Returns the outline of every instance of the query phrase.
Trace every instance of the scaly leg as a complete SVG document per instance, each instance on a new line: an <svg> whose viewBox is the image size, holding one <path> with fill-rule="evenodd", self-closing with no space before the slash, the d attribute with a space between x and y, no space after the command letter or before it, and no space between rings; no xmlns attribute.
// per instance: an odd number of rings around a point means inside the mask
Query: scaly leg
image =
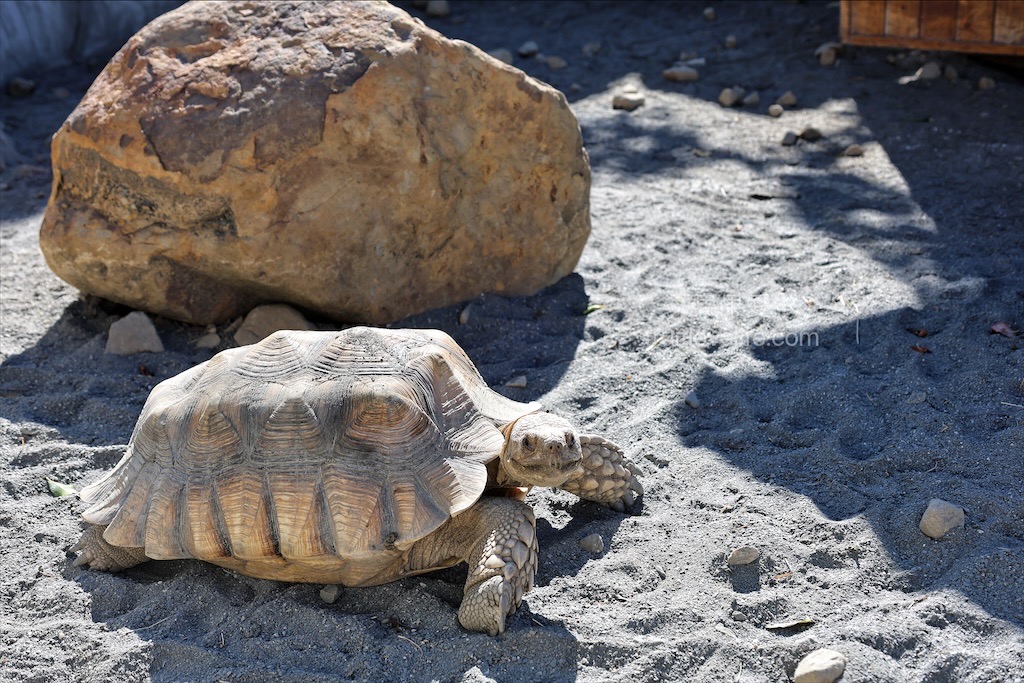
<svg viewBox="0 0 1024 683"><path fill-rule="evenodd" d="M634 463L625 455L619 446L601 436L591 435L579 435L583 458L581 470L559 487L584 499L597 502L621 512L629 509L644 491L637 477L640 472Z"/></svg>
<svg viewBox="0 0 1024 683"><path fill-rule="evenodd" d="M469 571L458 621L468 630L486 632L493 636L504 631L506 618L514 613L520 604L524 594L532 588L538 560L535 520L532 508L516 499L484 497L473 506L455 517L431 535L414 544L407 557L406 568L410 573L433 567L450 565L455 557L469 563Z"/></svg>
<svg viewBox="0 0 1024 683"><path fill-rule="evenodd" d="M74 561L73 566L87 565L93 569L115 572L132 567L148 560L143 548L133 548L114 546L105 541L102 535L107 526L90 525L84 532L80 540L71 548L72 552L81 551Z"/></svg>

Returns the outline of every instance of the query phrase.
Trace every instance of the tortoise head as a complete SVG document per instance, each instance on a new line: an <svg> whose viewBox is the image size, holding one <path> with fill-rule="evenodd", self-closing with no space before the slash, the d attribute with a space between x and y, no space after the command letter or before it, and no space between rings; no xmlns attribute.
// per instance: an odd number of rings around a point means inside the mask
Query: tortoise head
<svg viewBox="0 0 1024 683"><path fill-rule="evenodd" d="M528 414L511 423L504 429L506 440L501 456L501 463L507 475L519 483L535 486L559 486L569 479L580 466L582 459L581 445L575 429L564 419L548 413L538 412Z"/></svg>

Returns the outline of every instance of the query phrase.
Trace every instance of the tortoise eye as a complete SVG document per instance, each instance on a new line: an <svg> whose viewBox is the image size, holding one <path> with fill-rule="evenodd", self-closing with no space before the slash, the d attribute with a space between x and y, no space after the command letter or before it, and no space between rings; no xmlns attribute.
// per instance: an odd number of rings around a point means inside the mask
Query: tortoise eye
<svg viewBox="0 0 1024 683"><path fill-rule="evenodd" d="M528 436L523 438L521 442L522 446L525 450L529 451L533 450L533 446Z"/></svg>
<svg viewBox="0 0 1024 683"><path fill-rule="evenodd" d="M570 432L566 434L566 444L570 447L574 446L575 440L575 438L574 433Z"/></svg>

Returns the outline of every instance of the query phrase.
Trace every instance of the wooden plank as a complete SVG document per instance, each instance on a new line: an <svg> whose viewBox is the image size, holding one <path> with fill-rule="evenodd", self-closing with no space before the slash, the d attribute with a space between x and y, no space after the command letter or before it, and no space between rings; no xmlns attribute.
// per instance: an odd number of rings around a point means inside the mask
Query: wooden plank
<svg viewBox="0 0 1024 683"><path fill-rule="evenodd" d="M856 35L885 35L885 16L886 0L862 0L857 2L850 1L846 3L850 14L850 33Z"/></svg>
<svg viewBox="0 0 1024 683"><path fill-rule="evenodd" d="M957 27L956 40L972 42L990 42L993 37L994 15L994 3L990 0L958 0Z"/></svg>
<svg viewBox="0 0 1024 683"><path fill-rule="evenodd" d="M957 0L932 0L921 4L921 21L920 38L940 40L954 40L956 32Z"/></svg>
<svg viewBox="0 0 1024 683"><path fill-rule="evenodd" d="M994 42L999 43L1024 45L1024 3L1019 0L997 0L995 8L994 33L993 38Z"/></svg>
<svg viewBox="0 0 1024 683"><path fill-rule="evenodd" d="M921 4L920 0L891 0L886 4L885 25L885 36L898 36L912 38L918 38L920 30L920 16Z"/></svg>

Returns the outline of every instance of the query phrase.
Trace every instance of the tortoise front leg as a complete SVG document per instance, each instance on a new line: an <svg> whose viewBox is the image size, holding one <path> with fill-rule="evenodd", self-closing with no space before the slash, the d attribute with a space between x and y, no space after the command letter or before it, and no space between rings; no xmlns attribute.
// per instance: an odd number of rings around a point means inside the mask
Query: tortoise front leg
<svg viewBox="0 0 1024 683"><path fill-rule="evenodd" d="M143 548L132 548L115 546L108 543L103 537L106 526L91 525L84 531L80 540L71 548L71 552L80 551L72 566L80 566L86 564L93 569L115 572L132 567L148 560Z"/></svg>
<svg viewBox="0 0 1024 683"><path fill-rule="evenodd" d="M493 636L504 631L506 618L514 613L520 604L524 594L532 588L538 560L538 551L534 513L528 505L515 499L484 497L470 508L457 515L435 532L414 544L407 557L406 569L411 572L452 564L454 557L465 561L470 565L463 600L458 613L459 622L468 630L486 632Z"/></svg>
<svg viewBox="0 0 1024 683"><path fill-rule="evenodd" d="M591 435L579 435L583 456L580 469L567 481L559 487L584 499L597 502L621 512L630 508L638 497L642 495L643 489L637 477L639 469L623 452L619 446L601 436Z"/></svg>

